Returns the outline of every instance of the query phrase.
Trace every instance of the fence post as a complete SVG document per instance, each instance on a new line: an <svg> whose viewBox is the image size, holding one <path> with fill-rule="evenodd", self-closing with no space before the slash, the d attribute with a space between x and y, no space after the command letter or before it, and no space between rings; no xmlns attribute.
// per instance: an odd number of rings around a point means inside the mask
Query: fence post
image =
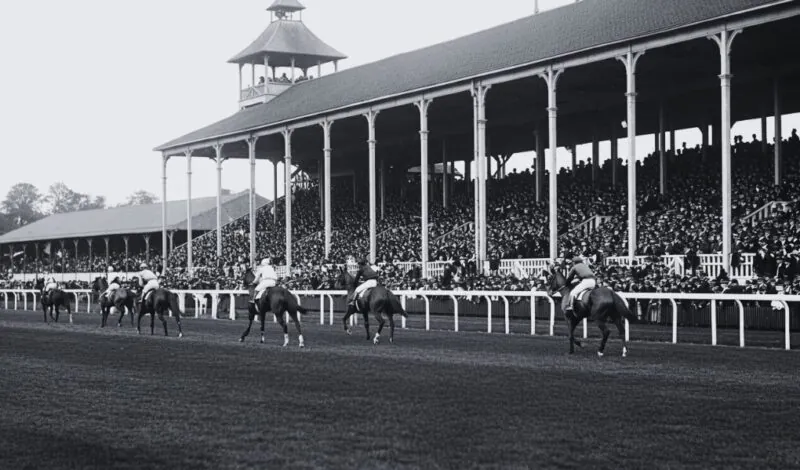
<svg viewBox="0 0 800 470"><path fill-rule="evenodd" d="M236 318L235 294L231 293L230 295L229 314L229 316L228 314L230 320L235 320Z"/></svg>
<svg viewBox="0 0 800 470"><path fill-rule="evenodd" d="M536 310L537 298L535 295L531 294L530 303L530 316L531 320L530 333L531 335L535 335L536 314Z"/></svg>
<svg viewBox="0 0 800 470"><path fill-rule="evenodd" d="M401 305L405 311L406 309L406 297L403 293L400 300L401 301ZM408 328L407 327L407 323L406 318L404 315L401 320L401 327L404 329Z"/></svg>
<svg viewBox="0 0 800 470"><path fill-rule="evenodd" d="M717 302L715 299L712 299L711 304L711 327L712 341L712 345L717 346L717 310L716 306Z"/></svg>
<svg viewBox="0 0 800 470"><path fill-rule="evenodd" d="M425 303L425 315L426 331L430 331L430 303L429 299L427 295L422 295L422 297Z"/></svg>
<svg viewBox="0 0 800 470"><path fill-rule="evenodd" d="M483 296L486 300L488 304L487 313L487 331L488 333L492 333L492 302L490 297L485 295L486 296Z"/></svg>
<svg viewBox="0 0 800 470"><path fill-rule="evenodd" d="M678 306L676 301L673 297L668 300L670 300L672 307L672 343L677 345L677 339L678 317Z"/></svg>
<svg viewBox="0 0 800 470"><path fill-rule="evenodd" d="M791 346L790 315L790 309L787 301L781 301L784 307L785 317L784 321L785 325L785 350L791 350Z"/></svg>
<svg viewBox="0 0 800 470"><path fill-rule="evenodd" d="M738 307L739 313L739 337L740 347L745 347L745 320L743 304L740 300L736 299L735 301Z"/></svg>
<svg viewBox="0 0 800 470"><path fill-rule="evenodd" d="M455 295L450 295L451 300L452 298L454 309L454 331L457 332L459 331L459 306L458 301Z"/></svg>
<svg viewBox="0 0 800 470"><path fill-rule="evenodd" d="M501 296L505 306L505 334L510 334L510 309L508 300L506 296Z"/></svg>

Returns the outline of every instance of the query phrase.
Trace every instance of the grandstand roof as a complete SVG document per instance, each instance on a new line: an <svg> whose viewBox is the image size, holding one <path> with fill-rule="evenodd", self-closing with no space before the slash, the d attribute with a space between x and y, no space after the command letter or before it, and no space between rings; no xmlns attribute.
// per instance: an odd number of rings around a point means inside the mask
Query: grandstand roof
<svg viewBox="0 0 800 470"><path fill-rule="evenodd" d="M242 64L263 62L265 55L269 55L269 66L280 67L291 66L291 58L295 59L295 66L302 69L315 66L320 62L325 63L346 58L346 56L321 40L301 21L289 20L278 20L272 22L262 34L252 43L228 62Z"/></svg>
<svg viewBox="0 0 800 470"><path fill-rule="evenodd" d="M298 0L275 0L273 4L266 10L271 11L276 11L280 10L289 11L298 11L306 9Z"/></svg>
<svg viewBox="0 0 800 470"><path fill-rule="evenodd" d="M547 11L450 41L402 54L295 85L268 103L244 109L227 118L157 147L160 151L289 122L298 119L444 84L469 80L489 73L531 65L610 44L641 39L728 17L755 8L786 3L781 0L730 0L665 2L661 0L584 0L577 3Z"/></svg>
<svg viewBox="0 0 800 470"><path fill-rule="evenodd" d="M16 243L114 235L128 235L158 232L162 231L162 203L157 203L59 214L55 214L0 236L0 244ZM211 230L216 228L216 197L192 199L193 230ZM249 209L248 190L233 195L223 196L222 207L222 220L224 224L247 214ZM167 230L185 230L187 226L186 201L167 201ZM270 201L256 194L258 207Z"/></svg>

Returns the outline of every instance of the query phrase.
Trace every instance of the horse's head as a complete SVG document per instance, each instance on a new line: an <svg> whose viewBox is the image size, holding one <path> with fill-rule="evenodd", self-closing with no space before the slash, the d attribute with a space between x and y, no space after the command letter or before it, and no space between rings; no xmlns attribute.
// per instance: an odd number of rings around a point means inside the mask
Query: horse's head
<svg viewBox="0 0 800 470"><path fill-rule="evenodd" d="M339 268L339 273L336 279L335 284L335 289L344 289L348 290L352 289L355 282L355 280L352 275L350 275L346 268Z"/></svg>
<svg viewBox="0 0 800 470"><path fill-rule="evenodd" d="M40 290L41 289L44 287L44 278L41 278L37 277L35 282L34 285L34 289Z"/></svg>
<svg viewBox="0 0 800 470"><path fill-rule="evenodd" d="M108 284L105 278L103 277L96 277L93 282L92 285L92 289L95 291L100 292L98 291L103 291L108 288Z"/></svg>
<svg viewBox="0 0 800 470"><path fill-rule="evenodd" d="M251 286L256 278L256 277L252 270L253 269L248 267L245 271L242 277L243 284L246 286Z"/></svg>
<svg viewBox="0 0 800 470"><path fill-rule="evenodd" d="M548 280L548 291L551 295L555 293L560 291L567 286L566 278L561 271L553 265L554 266L550 266L549 270L545 270L544 272Z"/></svg>

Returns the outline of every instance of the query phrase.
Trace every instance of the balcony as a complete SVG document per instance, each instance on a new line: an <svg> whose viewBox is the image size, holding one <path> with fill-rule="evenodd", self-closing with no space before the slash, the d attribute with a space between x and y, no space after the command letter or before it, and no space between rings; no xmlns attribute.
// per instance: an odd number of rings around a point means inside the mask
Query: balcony
<svg viewBox="0 0 800 470"><path fill-rule="evenodd" d="M240 93L240 108L244 108L268 102L291 87L294 84L285 82L270 82L260 84L243 89Z"/></svg>

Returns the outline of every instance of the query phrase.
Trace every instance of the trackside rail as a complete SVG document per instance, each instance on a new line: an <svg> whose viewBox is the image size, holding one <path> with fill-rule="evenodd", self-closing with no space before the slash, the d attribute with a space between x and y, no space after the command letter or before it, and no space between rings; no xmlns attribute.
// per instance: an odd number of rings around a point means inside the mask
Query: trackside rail
<svg viewBox="0 0 800 470"><path fill-rule="evenodd" d="M537 299L544 299L548 302L549 317L548 334L553 337L556 318L556 300L541 291L512 292L506 291L405 291L393 291L399 297L404 308L409 299L422 299L425 305L425 327L429 331L431 315L430 299L449 299L453 305L454 330L459 332L459 301L475 297L487 300L487 332L491 333L495 304L502 305L505 333L510 334L510 299L528 300L530 307L530 335L536 335ZM678 300L711 301L711 345L718 345L718 329L717 324L718 302L730 302L735 304L739 314L739 347L745 347L745 309L742 302L749 301L770 302L784 311L784 349L791 350L791 316L790 303L800 303L800 295L712 294L677 293L617 293L630 305L631 300L668 300L672 307L672 343L678 343ZM200 317L210 307L210 318L219 319L220 300L228 296L231 306L235 306L235 297L250 295L245 290L173 290L178 296L180 309L185 311L186 297L193 298L195 307L195 317ZM7 310L11 307L15 310L36 310L40 292L35 290L13 289L0 289L0 305ZM325 324L326 316L329 324L334 325L334 297L346 296L346 290L298 290L293 292L299 299L313 297L320 298L319 320L321 325ZM85 302L85 312L89 313L92 301L92 290L68 290L64 291L73 294L76 305L75 312L80 312L81 302ZM626 339L630 339L630 329L627 320L625 326ZM228 318L235 319L235 308L230 307ZM583 337L587 337L587 322L583 321ZM407 327L404 318L401 327ZM328 308L326 312L326 298Z"/></svg>

